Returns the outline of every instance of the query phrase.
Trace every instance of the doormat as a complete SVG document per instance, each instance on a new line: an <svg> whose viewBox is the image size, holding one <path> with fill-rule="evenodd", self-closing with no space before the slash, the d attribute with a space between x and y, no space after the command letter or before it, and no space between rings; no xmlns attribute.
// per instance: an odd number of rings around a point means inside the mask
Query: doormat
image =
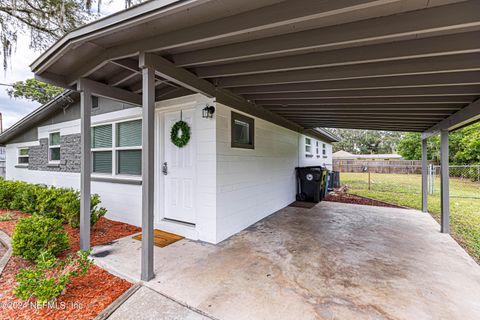
<svg viewBox="0 0 480 320"><path fill-rule="evenodd" d="M184 237L171 233L160 230L155 229L154 232L154 245L160 247L165 247L171 244L180 240L184 239ZM143 235L139 234L134 236L131 238L142 241L142 236Z"/></svg>
<svg viewBox="0 0 480 320"><path fill-rule="evenodd" d="M314 207L317 203L307 202L299 201L295 201L289 205L290 207L305 208L309 209Z"/></svg>

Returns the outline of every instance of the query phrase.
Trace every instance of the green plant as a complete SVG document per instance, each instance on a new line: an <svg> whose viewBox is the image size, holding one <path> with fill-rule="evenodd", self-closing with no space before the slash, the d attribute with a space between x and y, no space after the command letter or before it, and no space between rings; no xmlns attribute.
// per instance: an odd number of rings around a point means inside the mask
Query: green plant
<svg viewBox="0 0 480 320"><path fill-rule="evenodd" d="M0 178L0 207L3 208L10 208L10 205L12 201L16 191L18 182L4 180Z"/></svg>
<svg viewBox="0 0 480 320"><path fill-rule="evenodd" d="M49 252L42 251L37 260L37 264L33 267L26 268L21 270L16 277L17 285L14 292L17 297L23 300L28 300L33 297L37 298L37 303L46 303L56 298L65 292L67 285L71 282L73 277L85 275L93 263L88 257L91 251L78 251L76 256L68 255L64 260L56 258Z"/></svg>
<svg viewBox="0 0 480 320"><path fill-rule="evenodd" d="M37 189L42 188L46 188L41 186L31 184L24 182L18 182L15 186L15 192L13 196L12 200L9 206L10 209L15 210L20 210L27 213L34 213L36 210L36 204L38 203L37 198Z"/></svg>
<svg viewBox="0 0 480 320"><path fill-rule="evenodd" d="M9 213L4 214L0 215L0 222L5 221L9 221L14 220L13 216Z"/></svg>
<svg viewBox="0 0 480 320"><path fill-rule="evenodd" d="M68 234L63 229L62 221L38 215L33 215L33 216L19 220L15 228L12 238L12 254L15 256L19 256L25 259L32 261L36 260L40 253L40 252L45 251L55 255L69 247Z"/></svg>
<svg viewBox="0 0 480 320"><path fill-rule="evenodd" d="M7 181L0 178L0 208L19 210L28 213L37 214L51 218L58 219L69 224L73 227L78 227L80 218L80 193L74 189L50 187L43 185L36 185L19 181ZM91 197L91 224L93 225L107 212L105 208L99 207L100 202L100 198L98 194L93 194Z"/></svg>
<svg viewBox="0 0 480 320"><path fill-rule="evenodd" d="M63 216L68 224L74 228L78 228L80 224L80 196L78 192L72 190L72 192L64 194L59 200L62 204L62 212ZM99 194L92 194L90 201L90 224L93 225L102 217L107 213L106 209L102 207L98 208L98 205L101 203Z"/></svg>
<svg viewBox="0 0 480 320"><path fill-rule="evenodd" d="M64 218L62 215L62 210L61 203L57 201L69 190L67 189L51 187L44 187L35 189L35 193L37 204L35 209L35 213L52 218L64 220Z"/></svg>
<svg viewBox="0 0 480 320"><path fill-rule="evenodd" d="M188 144L188 143L190 139L190 132L191 134L190 126L184 121L180 120L175 123L172 128L170 134L171 142L178 147L181 148Z"/></svg>

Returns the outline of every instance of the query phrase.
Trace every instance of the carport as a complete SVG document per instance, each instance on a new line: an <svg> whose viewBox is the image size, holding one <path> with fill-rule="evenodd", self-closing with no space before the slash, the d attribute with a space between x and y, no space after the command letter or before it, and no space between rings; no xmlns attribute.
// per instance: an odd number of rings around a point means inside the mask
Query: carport
<svg viewBox="0 0 480 320"><path fill-rule="evenodd" d="M153 0L72 31L51 47L31 65L37 78L67 88L81 91L82 155L81 166L81 248L89 249L90 149L91 95L107 97L143 106L143 147L142 151L143 207L142 280L153 278L153 175L154 103L158 101L195 93L200 93L216 101L287 128L300 132L317 127L350 128L423 132L423 211L427 210L427 160L426 139L435 134L441 133L442 197L442 232L448 232L449 216L448 177L448 132L468 124L480 118L480 8L480 1L432 0L428 1L390 0L295 1L261 0L183 1Z"/></svg>

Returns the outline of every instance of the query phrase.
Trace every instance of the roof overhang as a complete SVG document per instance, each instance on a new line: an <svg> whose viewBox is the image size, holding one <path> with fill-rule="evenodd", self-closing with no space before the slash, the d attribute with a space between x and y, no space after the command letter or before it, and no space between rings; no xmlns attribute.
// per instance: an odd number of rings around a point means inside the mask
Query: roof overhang
<svg viewBox="0 0 480 320"><path fill-rule="evenodd" d="M198 92L297 131L322 127L428 132L435 132L446 123L452 128L458 127L456 118L462 125L475 121L480 109L474 102L480 95L480 2L451 0L412 1L404 0L359 0L329 1L303 0L299 6L299 0L225 0L221 1L205 0L187 1L153 0L72 31L60 40L33 63L31 67L37 78L74 90L80 79L85 78L96 83L136 94L142 93L141 57L150 57L156 67L156 100L163 100ZM459 112L464 116L450 118Z"/></svg>
<svg viewBox="0 0 480 320"><path fill-rule="evenodd" d="M76 92L67 90L62 93L58 95L50 101L43 105L39 107L16 123L0 134L0 146L4 145L9 141L17 136L23 132L31 128L41 121L46 119L57 111L67 107L79 99L79 94Z"/></svg>

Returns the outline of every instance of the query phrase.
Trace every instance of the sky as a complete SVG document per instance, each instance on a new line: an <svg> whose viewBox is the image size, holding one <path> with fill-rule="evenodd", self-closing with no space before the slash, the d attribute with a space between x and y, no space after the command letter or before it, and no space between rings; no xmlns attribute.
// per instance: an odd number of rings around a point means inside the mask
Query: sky
<svg viewBox="0 0 480 320"><path fill-rule="evenodd" d="M12 54L11 63L6 71L0 70L0 84L11 84L17 81L34 78L29 66L42 52L32 50L29 46L30 40L29 35L19 34L16 49ZM34 102L24 99L11 99L5 90L11 87L1 85L0 88L0 113L2 113L4 130L20 120L41 104ZM105 16L124 9L125 0L113 0L111 1L102 1L102 5L101 16ZM97 8L94 2L93 8Z"/></svg>

